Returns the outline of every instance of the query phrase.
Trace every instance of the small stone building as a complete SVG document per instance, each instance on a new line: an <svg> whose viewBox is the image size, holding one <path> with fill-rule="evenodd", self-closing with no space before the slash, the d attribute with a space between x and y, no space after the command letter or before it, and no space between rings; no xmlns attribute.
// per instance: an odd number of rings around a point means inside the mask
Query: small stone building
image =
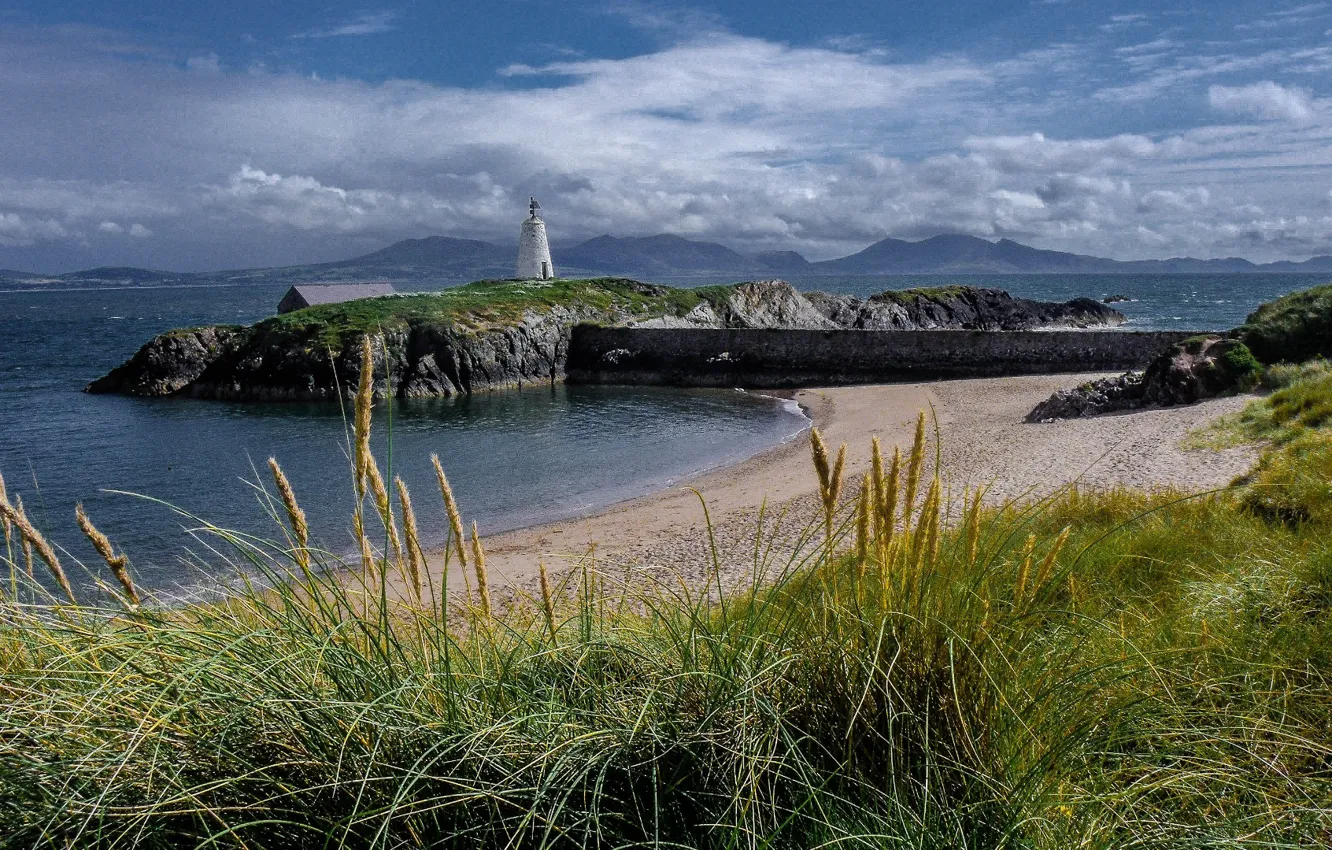
<svg viewBox="0 0 1332 850"><path fill-rule="evenodd" d="M544 222L538 214L540 206L534 197L529 202L530 216L521 224L516 278L526 280L547 280L555 277L555 272L551 256Z"/></svg>
<svg viewBox="0 0 1332 850"><path fill-rule="evenodd" d="M278 307L278 313L283 314L315 305L339 303L361 299L396 294L394 287L386 282L374 282L370 283L340 284L301 284L292 286L280 301Z"/></svg>

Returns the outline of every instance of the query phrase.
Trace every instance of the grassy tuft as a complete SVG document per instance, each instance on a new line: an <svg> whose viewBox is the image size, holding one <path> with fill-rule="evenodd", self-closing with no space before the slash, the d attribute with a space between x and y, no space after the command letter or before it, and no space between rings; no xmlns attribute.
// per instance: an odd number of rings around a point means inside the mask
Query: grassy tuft
<svg viewBox="0 0 1332 850"><path fill-rule="evenodd" d="M372 488L358 482L357 525L369 562L356 568L308 545L295 495L281 488L269 498L278 535L267 542L204 526L245 568L264 577L214 604L171 608L149 598L118 609L52 595L16 561L17 538L6 545L9 582L0 604L0 845L18 847L749 847L1038 848L1150 846L1253 848L1320 846L1332 835L1332 566L1327 490L1307 492L1320 507L1293 523L1252 510L1242 494L1064 490L1043 501L984 506L969 492L955 512L944 479L919 480L924 428L908 462L876 452L870 475L814 522L796 555L757 539L751 576L723 597L677 581L619 583L587 561L561 579L541 571L539 596L499 605L443 583L392 553L393 510L380 511ZM819 439L812 446L826 496L842 478ZM484 586L483 549L470 553ZM367 453L356 475L378 468ZM378 517L383 535L361 527Z"/></svg>

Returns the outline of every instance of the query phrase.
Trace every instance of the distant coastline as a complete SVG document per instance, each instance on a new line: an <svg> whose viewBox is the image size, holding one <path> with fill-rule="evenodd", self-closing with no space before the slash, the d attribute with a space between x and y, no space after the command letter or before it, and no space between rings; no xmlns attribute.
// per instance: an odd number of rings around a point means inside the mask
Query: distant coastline
<svg viewBox="0 0 1332 850"><path fill-rule="evenodd" d="M793 250L745 255L719 244L663 234L649 237L601 237L553 249L555 263L564 277L627 276L650 280L702 278L757 279L776 277L811 279L858 275L1075 274L1243 274L1332 273L1332 255L1320 255L1300 262L1284 260L1259 265L1243 258L1119 260L1033 248L1004 238L996 242L953 233L913 242L887 237L850 256L811 262ZM288 284L317 281L463 282L468 280L509 278L513 273L513 247L483 241L435 236L399 241L379 251L341 261L280 267L204 272L174 272L131 267L104 267L53 275L0 269L0 288L43 289L66 284L83 284L98 288L117 286Z"/></svg>

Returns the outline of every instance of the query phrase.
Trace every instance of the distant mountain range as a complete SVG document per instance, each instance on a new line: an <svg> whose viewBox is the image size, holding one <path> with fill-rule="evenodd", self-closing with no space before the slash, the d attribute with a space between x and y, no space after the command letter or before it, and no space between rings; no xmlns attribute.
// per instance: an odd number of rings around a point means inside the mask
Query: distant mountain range
<svg viewBox="0 0 1332 850"><path fill-rule="evenodd" d="M1282 261L1258 265L1241 258L1207 259L1182 258L1124 261L1033 248L1005 238L996 242L954 233L913 242L888 237L850 256L812 263L795 251L773 251L747 256L719 244L664 234L650 237L600 236L572 246L553 248L554 265L562 277L621 275L653 280L658 278L719 277L735 279L788 276L799 279L832 276L895 274L1195 273L1332 272L1332 256L1319 256L1303 262ZM59 285L164 285L188 283L295 283L319 281L386 280L405 282L448 282L512 276L517 248L483 241L434 236L397 242L379 251L343 261L297 266L202 273L176 273L126 267L105 267L51 276L0 269L0 283L25 287Z"/></svg>

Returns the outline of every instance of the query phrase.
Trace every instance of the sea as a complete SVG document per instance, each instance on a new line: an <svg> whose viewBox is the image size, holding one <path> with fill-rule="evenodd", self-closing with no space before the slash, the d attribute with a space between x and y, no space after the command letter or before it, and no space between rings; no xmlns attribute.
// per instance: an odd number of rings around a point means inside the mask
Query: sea
<svg viewBox="0 0 1332 850"><path fill-rule="evenodd" d="M164 595L189 596L234 569L237 554L219 528L262 539L276 537L266 462L278 458L309 517L314 541L337 555L350 552L351 477L347 455L347 413L338 404L250 403L87 395L81 388L129 357L153 335L171 328L214 323L251 323L272 314L286 287L269 285L0 291L0 467L11 497L21 496L29 515L62 550L76 582L86 587L103 575L100 563L73 523L77 502L129 557L139 583ZM442 545L445 523L429 459L438 453L469 521L475 518L483 534L579 516L745 459L799 435L809 422L792 402L735 389L557 386L495 392L467 397L382 403L376 409L374 452L411 489L427 545ZM1223 329L1237 326L1261 302L1325 281L1316 274L1204 275L873 276L793 280L799 288L864 295L888 289L958 284L1002 288L1014 295L1045 300L1117 296L1132 329ZM692 279L682 285L723 282Z"/></svg>

